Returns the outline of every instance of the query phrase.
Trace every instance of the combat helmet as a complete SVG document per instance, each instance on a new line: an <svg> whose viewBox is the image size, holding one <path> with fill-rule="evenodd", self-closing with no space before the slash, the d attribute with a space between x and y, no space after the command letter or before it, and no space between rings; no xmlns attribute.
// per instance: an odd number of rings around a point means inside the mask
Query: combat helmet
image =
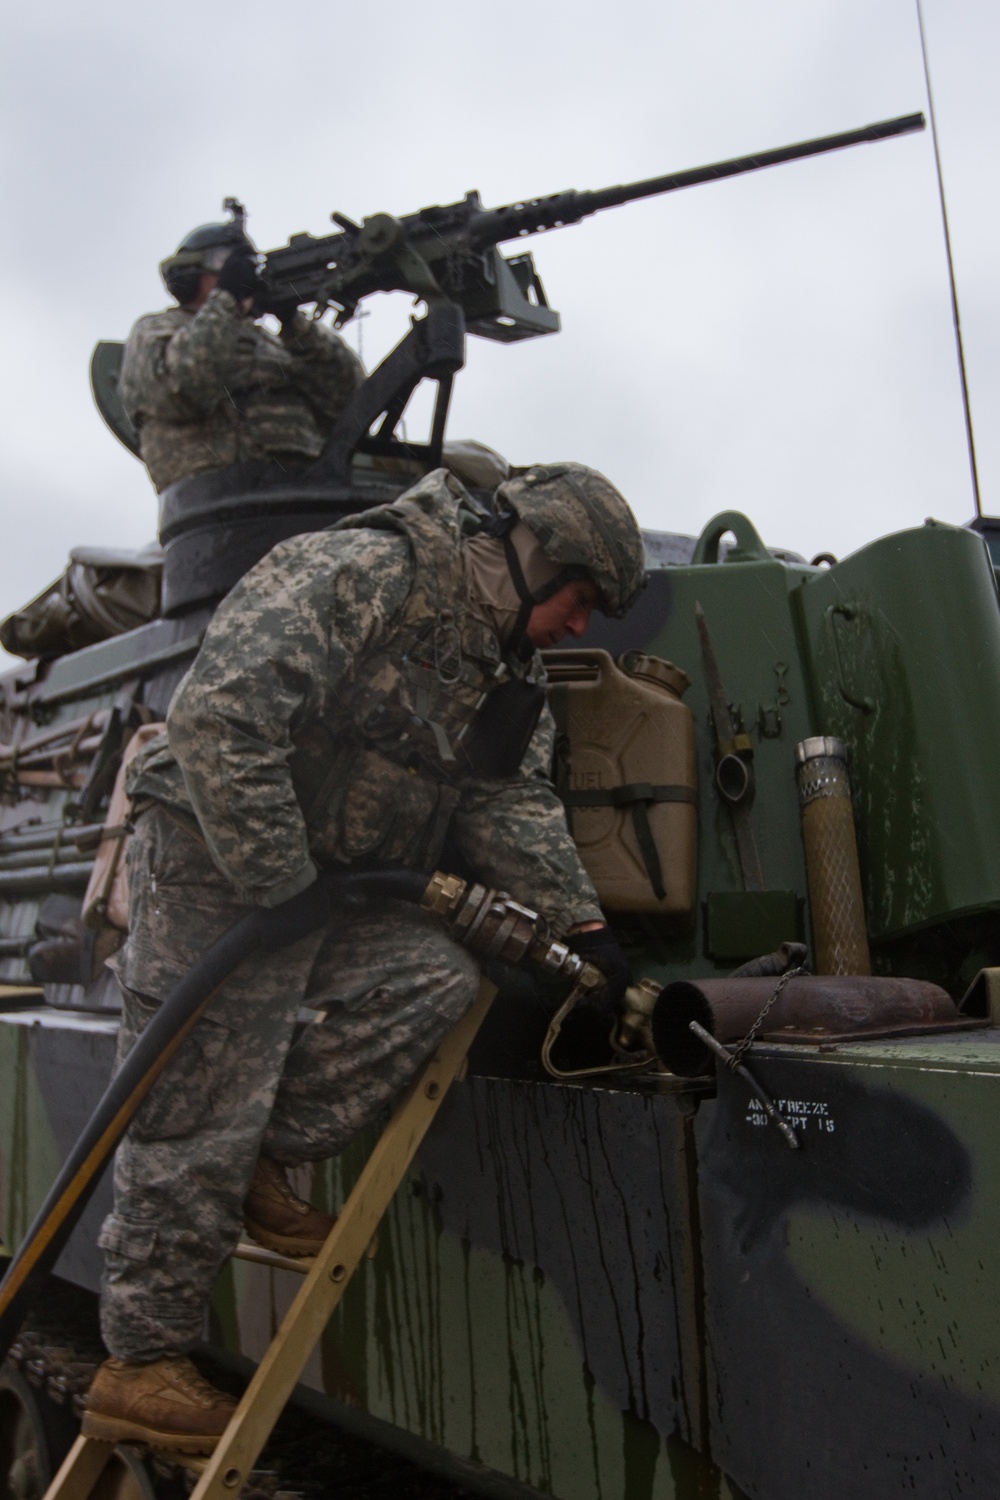
<svg viewBox="0 0 1000 1500"><path fill-rule="evenodd" d="M598 606L608 617L622 617L635 601L645 582L645 553L639 525L624 497L601 473L584 465L570 462L533 467L503 483L496 491L498 512L512 514L533 532L546 556L561 569L544 589L530 598L532 603L540 603L574 578L588 577L599 587L601 598ZM511 568L515 583L524 598L517 569Z"/></svg>
<svg viewBox="0 0 1000 1500"><path fill-rule="evenodd" d="M222 206L231 215L228 221L203 224L185 235L174 254L160 263L160 274L169 293L183 306L197 295L199 280L202 272L218 272L234 249L243 249L255 254L256 246L246 233L245 226L246 212L242 204L234 198L227 198Z"/></svg>

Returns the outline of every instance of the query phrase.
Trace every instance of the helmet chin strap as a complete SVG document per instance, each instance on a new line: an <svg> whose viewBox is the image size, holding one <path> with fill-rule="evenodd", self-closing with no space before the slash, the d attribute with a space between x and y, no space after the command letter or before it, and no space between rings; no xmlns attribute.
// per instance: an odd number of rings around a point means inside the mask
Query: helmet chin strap
<svg viewBox="0 0 1000 1500"><path fill-rule="evenodd" d="M528 583L519 553L512 534L520 519L516 513L512 510L486 517L481 527L480 534L500 541L509 577L520 603L518 611L507 639L508 648L523 661L528 661L535 649L527 634L532 610L558 593L567 583L592 577L587 569L578 563L562 566L543 584L532 590ZM550 559L549 566L555 566Z"/></svg>
<svg viewBox="0 0 1000 1500"><path fill-rule="evenodd" d="M589 576L581 567L573 565L561 569L549 582L533 592L529 589L517 551L508 529L501 536L506 562L516 591L521 602L509 640L510 646L522 660L528 660L534 648L527 635L528 624L534 607L545 602L558 592L569 582Z"/></svg>

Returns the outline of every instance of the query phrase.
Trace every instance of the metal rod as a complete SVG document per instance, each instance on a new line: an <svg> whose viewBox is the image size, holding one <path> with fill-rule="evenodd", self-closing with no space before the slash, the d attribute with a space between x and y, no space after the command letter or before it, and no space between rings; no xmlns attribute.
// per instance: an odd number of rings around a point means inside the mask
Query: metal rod
<svg viewBox="0 0 1000 1500"><path fill-rule="evenodd" d="M94 734L77 742L60 745L51 745L15 755L8 754L0 755L0 774L9 773L14 769L48 767L58 762L79 760L99 748L103 738L103 734Z"/></svg>
<svg viewBox="0 0 1000 1500"><path fill-rule="evenodd" d="M18 771L14 780L19 787L41 787L54 790L71 791L77 790L82 786L85 773L82 768L77 767L65 774L52 770L31 769Z"/></svg>
<svg viewBox="0 0 1000 1500"><path fill-rule="evenodd" d="M0 848L0 872L19 871L30 869L38 863L40 857L48 856L48 862L58 868L81 862L80 850L73 844L68 842L56 848L53 843L37 848L8 853Z"/></svg>
<svg viewBox="0 0 1000 1500"><path fill-rule="evenodd" d="M915 0L929 108L931 128L948 269L953 321L962 393L969 460L977 519L983 515L966 368L955 273L936 123L936 119L922 11L921 0Z"/></svg>
<svg viewBox="0 0 1000 1500"><path fill-rule="evenodd" d="M768 1116L777 1127L790 1149L799 1150L799 1141L790 1125L782 1118L770 1097L744 1064L736 1062L732 1052L696 1021L692 1020L689 1024L689 1030L725 1064L727 1069L740 1075L761 1104Z"/></svg>
<svg viewBox="0 0 1000 1500"><path fill-rule="evenodd" d="M0 836L0 856L26 850L49 850L58 837L61 846L78 845L83 838L97 838L104 825L100 823L81 825L68 825L60 823L36 826L26 825L26 832L15 832Z"/></svg>
<svg viewBox="0 0 1000 1500"><path fill-rule="evenodd" d="M105 709L52 727L37 734L29 736L15 746L0 746L0 760L20 759L24 755L63 738L72 739L75 734L93 724L95 730L106 728L110 713Z"/></svg>
<svg viewBox="0 0 1000 1500"><path fill-rule="evenodd" d="M51 870L45 865L13 870L0 870L0 894L6 897L42 894L52 890L61 892L78 890L85 888L93 867L92 862L57 865Z"/></svg>

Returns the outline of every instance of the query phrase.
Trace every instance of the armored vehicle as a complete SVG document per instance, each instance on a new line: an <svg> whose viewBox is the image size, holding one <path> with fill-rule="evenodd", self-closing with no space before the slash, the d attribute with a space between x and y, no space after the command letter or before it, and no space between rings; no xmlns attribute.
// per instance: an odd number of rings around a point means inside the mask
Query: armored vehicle
<svg viewBox="0 0 1000 1500"><path fill-rule="evenodd" d="M991 1497L1000 1491L1000 1361L995 1327L997 1214L989 1123L1000 1094L1000 796L994 748L1000 734L1000 522L922 526L877 540L841 562L770 550L745 515L725 512L694 538L648 533L648 587L626 620L595 622L578 649L550 654L550 698L561 736L555 775L575 837L642 986L614 1050L586 1056L548 1026L559 999L522 971L506 973L489 1018L306 1371L296 1404L315 1420L410 1456L478 1495L645 1500ZM268 259L273 278L322 267L302 296L349 311L359 295L402 282L427 301L427 315L358 393L315 472L291 486L263 468L183 481L162 498L162 597L147 622L36 656L4 677L0 755L0 1159L4 1249L13 1253L112 1073L118 1002L103 968L116 861L100 861L124 830L112 793L121 758L146 724L160 722L218 598L273 542L398 493L430 466L449 462L486 507L498 462L485 449L445 443L448 389L463 356L463 328L512 341L557 326L529 257L498 255L504 228L567 220L564 196L506 211L457 204L421 238L420 217L342 225L337 247L295 240ZM0 1375L0 1488L21 1500L40 1495L69 1439L96 1358L92 1309L101 1269L95 1238L110 1197L101 1180ZM237 1375L262 1356L300 1281L288 1264L251 1246L219 1275L205 1349ZM365 1140L301 1181L319 1206L340 1206L372 1144ZM169 1491L178 1479L127 1448L104 1483L117 1495ZM408 395L428 374L441 390L427 446L393 437ZM93 622L80 596L159 562L77 558L81 588L58 596ZM114 399L115 347L99 346L93 371L98 404L126 443L135 439ZM409 258L451 225L470 254Z"/></svg>

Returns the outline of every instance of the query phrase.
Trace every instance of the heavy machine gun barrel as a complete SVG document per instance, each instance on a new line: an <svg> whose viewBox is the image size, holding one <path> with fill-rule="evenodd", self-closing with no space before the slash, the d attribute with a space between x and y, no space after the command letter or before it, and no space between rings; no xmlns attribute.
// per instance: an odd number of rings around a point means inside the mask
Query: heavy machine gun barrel
<svg viewBox="0 0 1000 1500"><path fill-rule="evenodd" d="M926 126L922 112L877 123L862 128L633 183L584 192L571 191L483 212L472 219L469 228L470 243L481 247L571 224L599 211L649 197L815 155L921 130Z"/></svg>
<svg viewBox="0 0 1000 1500"><path fill-rule="evenodd" d="M319 237L298 233L285 246L266 253L263 269L264 305L282 306L292 301L339 308L338 324L350 319L360 299L377 291L405 290L428 302L454 302L462 307L469 331L507 341L558 330L558 314L549 308L529 255L502 258L496 247L505 242L575 223L596 212L640 199L802 158L924 129L924 115L917 113L845 132L634 183L581 192L573 190L486 210L474 191L458 203L429 207L401 218L379 213L357 225L340 213L332 215L341 232Z"/></svg>

